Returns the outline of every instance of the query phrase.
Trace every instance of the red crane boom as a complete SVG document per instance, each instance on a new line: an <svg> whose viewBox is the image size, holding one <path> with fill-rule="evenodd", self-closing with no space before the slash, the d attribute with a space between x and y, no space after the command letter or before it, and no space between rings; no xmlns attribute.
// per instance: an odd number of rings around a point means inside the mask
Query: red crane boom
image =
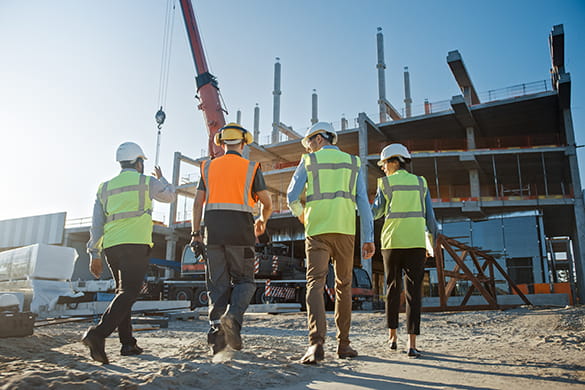
<svg viewBox="0 0 585 390"><path fill-rule="evenodd" d="M222 148L214 144L214 136L226 123L224 115L225 110L222 108L217 80L209 71L195 17L192 5L191 0L180 0L181 8L188 36L192 54L196 69L196 77L197 91L200 102L198 108L203 112L204 118L207 124L208 134L208 149L210 157L213 158L220 156L224 153Z"/></svg>

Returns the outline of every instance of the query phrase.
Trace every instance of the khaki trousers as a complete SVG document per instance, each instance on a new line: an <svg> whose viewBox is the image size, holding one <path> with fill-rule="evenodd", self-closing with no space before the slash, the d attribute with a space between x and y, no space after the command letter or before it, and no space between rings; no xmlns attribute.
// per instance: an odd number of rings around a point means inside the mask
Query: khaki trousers
<svg viewBox="0 0 585 390"><path fill-rule="evenodd" d="M339 345L346 346L350 344L349 333L351 321L352 295L351 291L352 285L354 248L355 235L333 233L305 237L305 245L307 260L307 292L306 297L310 345L324 344L327 328L324 298L326 278L328 273L328 265L331 257L335 275L335 308L334 317L337 330L336 336Z"/></svg>

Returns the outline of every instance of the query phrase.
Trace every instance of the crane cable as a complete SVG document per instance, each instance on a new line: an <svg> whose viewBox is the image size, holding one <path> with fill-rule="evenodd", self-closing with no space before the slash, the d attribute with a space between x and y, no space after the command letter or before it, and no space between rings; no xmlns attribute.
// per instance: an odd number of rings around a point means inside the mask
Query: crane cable
<svg viewBox="0 0 585 390"><path fill-rule="evenodd" d="M161 106L154 116L157 124L157 136L156 149L155 166L158 166L160 145L161 129L166 117L166 113L162 110L166 103L168 89L169 71L170 65L174 27L175 5L175 0L167 0L167 4L166 8L163 37L163 45L161 57L159 80L158 105Z"/></svg>

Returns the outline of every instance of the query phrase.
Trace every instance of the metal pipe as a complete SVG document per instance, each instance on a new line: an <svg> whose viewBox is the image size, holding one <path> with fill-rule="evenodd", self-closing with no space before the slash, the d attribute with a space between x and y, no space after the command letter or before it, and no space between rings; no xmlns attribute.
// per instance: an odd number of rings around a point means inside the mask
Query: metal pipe
<svg viewBox="0 0 585 390"><path fill-rule="evenodd" d="M492 155L492 163L494 179L495 190L496 192L496 197L499 198L499 188L498 190L499 185L498 183L496 167L494 155Z"/></svg>
<svg viewBox="0 0 585 390"><path fill-rule="evenodd" d="M547 196L549 195L548 190L547 175L545 161L544 157L544 153L541 152L541 159L543 171L543 178L545 190L545 195Z"/></svg>
<svg viewBox="0 0 585 390"><path fill-rule="evenodd" d="M411 117L411 107L412 101L411 97L410 82L408 67L406 65L404 68L404 81L405 97L404 101L405 105L405 114L407 118Z"/></svg>
<svg viewBox="0 0 585 390"><path fill-rule="evenodd" d="M521 174L521 169L520 165L519 154L516 154L517 160L518 177L519 181L520 191L520 196L523 196L523 190L522 186L523 186Z"/></svg>
<svg viewBox="0 0 585 390"><path fill-rule="evenodd" d="M434 161L435 177L435 181L437 194L437 198L440 199L442 198L440 196L439 183L438 168L437 163L437 159L435 156Z"/></svg>
<svg viewBox="0 0 585 390"><path fill-rule="evenodd" d="M259 131L259 122L260 110L257 102L256 105L254 109L254 129L253 127L254 135L254 139L256 143L260 144Z"/></svg>
<svg viewBox="0 0 585 390"><path fill-rule="evenodd" d="M236 123L240 125L242 124L241 121L241 110L237 110L236 117Z"/></svg>
<svg viewBox="0 0 585 390"><path fill-rule="evenodd" d="M377 52L378 62L376 66L378 70L378 78L379 98L378 102L379 106L380 122L383 123L387 121L387 117L386 110L384 103L386 99L385 82L385 70L386 66L384 62L383 36L381 27L377 27Z"/></svg>
<svg viewBox="0 0 585 390"><path fill-rule="evenodd" d="M280 98L281 92L280 87L281 71L280 58L276 56L276 62L274 66L274 84L273 97L273 115L272 132L271 143L277 143L279 140L279 133L278 126L280 123Z"/></svg>
<svg viewBox="0 0 585 390"><path fill-rule="evenodd" d="M314 124L318 122L318 97L315 89L313 89L312 98L312 114L311 123Z"/></svg>

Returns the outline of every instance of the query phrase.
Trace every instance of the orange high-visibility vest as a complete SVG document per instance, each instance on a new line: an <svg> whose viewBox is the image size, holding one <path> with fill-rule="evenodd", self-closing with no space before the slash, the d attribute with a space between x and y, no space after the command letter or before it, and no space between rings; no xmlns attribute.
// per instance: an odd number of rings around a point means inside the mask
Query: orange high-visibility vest
<svg viewBox="0 0 585 390"><path fill-rule="evenodd" d="M205 210L227 210L248 212L252 213L257 200L252 194L252 187L254 178L259 165L257 162L250 161L238 155L232 154L227 154L210 161L203 161L201 167L201 177L204 182L206 189Z"/></svg>

